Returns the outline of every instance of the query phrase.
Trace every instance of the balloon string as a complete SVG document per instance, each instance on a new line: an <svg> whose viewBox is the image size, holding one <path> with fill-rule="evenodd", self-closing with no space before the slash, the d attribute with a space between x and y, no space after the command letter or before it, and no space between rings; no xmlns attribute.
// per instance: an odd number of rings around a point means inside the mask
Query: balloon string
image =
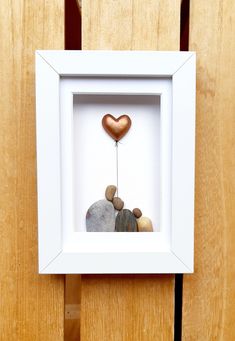
<svg viewBox="0 0 235 341"><path fill-rule="evenodd" d="M117 192L117 198L118 196L118 189L119 185L118 180L119 176L118 169L118 142L117 140L115 145L116 149L116 178Z"/></svg>

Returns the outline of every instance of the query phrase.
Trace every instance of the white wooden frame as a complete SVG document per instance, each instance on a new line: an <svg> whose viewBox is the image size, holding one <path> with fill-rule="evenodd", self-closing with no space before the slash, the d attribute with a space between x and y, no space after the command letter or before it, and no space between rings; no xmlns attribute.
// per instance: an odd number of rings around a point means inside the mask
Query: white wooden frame
<svg viewBox="0 0 235 341"><path fill-rule="evenodd" d="M36 101L37 123L37 167L38 189L38 223L39 255L39 273L47 273L193 273L194 239L194 168L195 146L195 52L115 51L36 51ZM61 151L60 82L62 77L122 77L124 80L129 77L136 77L136 83L142 78L149 78L170 77L172 84L172 106L171 185L171 212L170 241L165 244L158 232L150 233L97 233L75 232L71 237L71 243L65 243L63 231L66 227L63 221L63 201L61 188L62 178ZM107 243L111 243L112 247L108 248Z"/></svg>

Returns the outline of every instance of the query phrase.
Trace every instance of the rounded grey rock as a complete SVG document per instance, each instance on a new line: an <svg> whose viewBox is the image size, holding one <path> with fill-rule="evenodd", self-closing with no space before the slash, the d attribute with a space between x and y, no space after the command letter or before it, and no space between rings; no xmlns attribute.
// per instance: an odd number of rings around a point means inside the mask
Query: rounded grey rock
<svg viewBox="0 0 235 341"><path fill-rule="evenodd" d="M100 200L91 205L87 212L86 217L86 228L87 232L114 232L115 228L115 211L113 205L110 201L104 200Z"/></svg>
<svg viewBox="0 0 235 341"><path fill-rule="evenodd" d="M117 214L116 218L115 227L115 231L118 232L137 232L137 223L136 219L134 215L131 211L127 209L123 209Z"/></svg>

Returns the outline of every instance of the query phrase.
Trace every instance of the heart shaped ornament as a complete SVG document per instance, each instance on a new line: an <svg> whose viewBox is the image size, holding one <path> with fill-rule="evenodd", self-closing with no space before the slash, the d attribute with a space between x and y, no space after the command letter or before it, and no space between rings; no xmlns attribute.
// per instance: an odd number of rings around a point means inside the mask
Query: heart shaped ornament
<svg viewBox="0 0 235 341"><path fill-rule="evenodd" d="M128 132L131 126L131 120L129 116L127 115L123 115L118 118L117 119L110 114L106 114L103 118L102 120L102 124L105 131L117 142Z"/></svg>

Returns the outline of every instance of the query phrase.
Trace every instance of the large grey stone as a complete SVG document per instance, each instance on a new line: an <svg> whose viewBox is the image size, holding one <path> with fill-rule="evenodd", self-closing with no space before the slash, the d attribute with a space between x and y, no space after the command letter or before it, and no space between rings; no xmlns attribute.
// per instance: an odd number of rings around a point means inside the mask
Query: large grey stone
<svg viewBox="0 0 235 341"><path fill-rule="evenodd" d="M117 214L116 218L115 227L115 231L118 232L137 232L137 224L136 219L134 215L131 211L127 209L123 209Z"/></svg>
<svg viewBox="0 0 235 341"><path fill-rule="evenodd" d="M91 205L87 212L86 217L86 228L87 232L114 232L115 228L115 211L113 205L110 201L104 200L100 200Z"/></svg>

